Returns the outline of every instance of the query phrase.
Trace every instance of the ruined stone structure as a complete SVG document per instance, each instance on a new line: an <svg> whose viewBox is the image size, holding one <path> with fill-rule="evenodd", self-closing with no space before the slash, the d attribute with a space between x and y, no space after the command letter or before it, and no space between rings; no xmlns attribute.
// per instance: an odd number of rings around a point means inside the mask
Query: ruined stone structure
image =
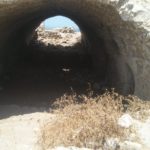
<svg viewBox="0 0 150 150"><path fill-rule="evenodd" d="M150 23L150 0L76 0L1 0L0 3L0 73L1 77L7 72L11 71L13 64L21 58L28 54L27 48L27 44L30 40L35 30L44 19L58 15L62 15L70 18L77 23L81 30L83 38L86 44L87 50L93 57L93 63L98 70L103 70L101 71L106 77L107 81L111 87L115 87L119 91L124 94L133 94L145 99L150 99Z"/></svg>

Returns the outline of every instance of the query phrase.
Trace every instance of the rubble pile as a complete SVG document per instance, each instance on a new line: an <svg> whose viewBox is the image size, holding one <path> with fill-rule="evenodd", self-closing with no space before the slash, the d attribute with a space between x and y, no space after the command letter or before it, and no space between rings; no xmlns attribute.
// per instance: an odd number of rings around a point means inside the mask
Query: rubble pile
<svg viewBox="0 0 150 150"><path fill-rule="evenodd" d="M61 46L68 47L73 46L77 44L80 44L81 42L81 33L79 32L74 31L74 29L70 27L57 28L50 30L46 30L42 25L37 28L33 38L33 40L39 43L44 43L46 47L47 46L51 45L56 46Z"/></svg>

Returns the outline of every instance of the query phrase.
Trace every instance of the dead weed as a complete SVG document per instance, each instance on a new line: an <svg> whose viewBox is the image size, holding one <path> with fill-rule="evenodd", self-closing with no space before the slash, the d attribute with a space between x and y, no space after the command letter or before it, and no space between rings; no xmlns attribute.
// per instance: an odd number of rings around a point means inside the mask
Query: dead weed
<svg viewBox="0 0 150 150"><path fill-rule="evenodd" d="M91 93L88 96L84 95L78 95L74 93L71 95L65 95L56 101L53 105L53 113L57 115L58 119L53 123L49 123L45 124L42 131L42 135L40 141L42 146L44 150L58 146L73 146L90 148L95 149L99 149L103 147L105 140L109 137L118 137L122 138L127 134L124 129L118 126L117 121L120 116L126 111L130 112L134 112L144 108L145 109L148 105L144 102L137 98L132 96L125 97L118 94L114 92L107 92L100 96L93 97Z"/></svg>

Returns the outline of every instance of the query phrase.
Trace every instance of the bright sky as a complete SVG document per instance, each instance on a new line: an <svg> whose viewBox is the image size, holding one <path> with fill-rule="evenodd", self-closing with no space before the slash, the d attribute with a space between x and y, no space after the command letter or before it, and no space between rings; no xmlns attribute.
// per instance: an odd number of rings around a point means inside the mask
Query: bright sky
<svg viewBox="0 0 150 150"><path fill-rule="evenodd" d="M45 20L44 24L46 29L56 28L65 27L72 27L76 30L79 31L79 27L70 19L66 17L60 16L55 16L57 17L52 17L46 20Z"/></svg>

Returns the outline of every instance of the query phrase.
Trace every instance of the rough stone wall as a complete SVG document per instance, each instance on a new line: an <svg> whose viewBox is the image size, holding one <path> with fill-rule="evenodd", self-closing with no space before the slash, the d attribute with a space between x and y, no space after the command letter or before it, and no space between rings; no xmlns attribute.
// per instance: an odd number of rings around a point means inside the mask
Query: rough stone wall
<svg viewBox="0 0 150 150"><path fill-rule="evenodd" d="M130 66L133 71L135 80L135 95L137 95L143 98L148 99L150 98L150 92L149 94L150 88L150 75L149 77L150 71L150 1L148 0L133 0L121 1L118 0L114 2L117 3L114 5L117 10L118 11L121 18L124 22L124 23L123 27L118 30L114 28L113 34L115 39L117 43L120 48L125 50L125 54L127 54L126 59L126 60Z"/></svg>
<svg viewBox="0 0 150 150"><path fill-rule="evenodd" d="M150 71L150 1L148 0L77 0L35 0L2 0L0 3L0 70L1 74L10 69L12 64L16 59L25 53L24 49L25 49L27 39L31 36L37 26L46 18L56 15L64 15L74 20L78 24L81 29L82 33L89 41L91 48L90 50L94 58L95 64L103 64L97 67L100 67L106 65L108 66L107 74L108 80L112 86L118 87L125 91L125 94L132 93L145 99L150 99L150 79L149 75ZM101 61L105 53L108 61ZM100 44L96 44L99 48L95 48L94 43L96 42Z"/></svg>

